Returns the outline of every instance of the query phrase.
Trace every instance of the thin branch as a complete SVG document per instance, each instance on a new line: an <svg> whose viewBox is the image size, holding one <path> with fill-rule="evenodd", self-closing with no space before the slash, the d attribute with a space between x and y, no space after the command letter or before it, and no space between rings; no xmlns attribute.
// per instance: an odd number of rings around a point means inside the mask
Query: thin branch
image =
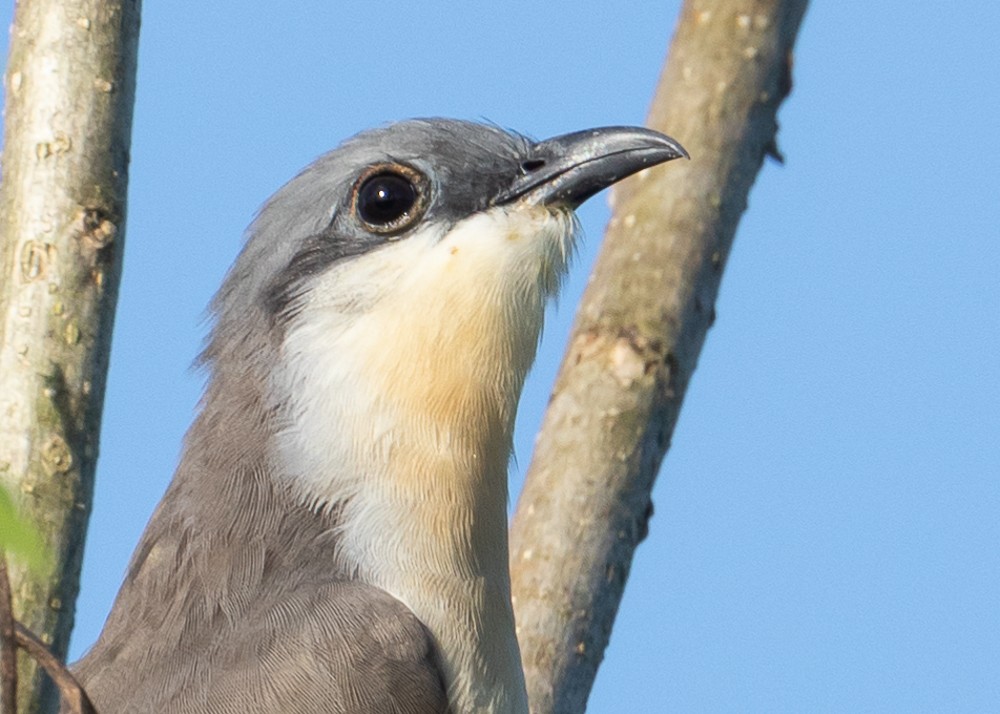
<svg viewBox="0 0 1000 714"><path fill-rule="evenodd" d="M18 646L22 647L34 660L38 662L58 687L63 701L70 709L70 714L97 714L96 710L82 686L71 673L64 663L51 653L45 644L19 623L15 623L15 632Z"/></svg>
<svg viewBox="0 0 1000 714"><path fill-rule="evenodd" d="M44 643L14 619L10 587L5 556L0 552L0 687L0 714L17 714L17 679L16 652L18 647L23 648L48 674L58 687L63 701L69 708L68 714L96 714L96 710L82 686L75 678L63 662L50 652Z"/></svg>
<svg viewBox="0 0 1000 714"><path fill-rule="evenodd" d="M573 714L583 711L612 627L636 546L644 538L652 511L651 488L671 439L684 395L712 319L721 275L749 191L765 156L775 154L776 111L790 88L790 56L807 0L689 0L685 3L647 123L679 139L693 159L647 170L613 190L614 212L592 277L582 302L511 528L511 562L514 605L533 714Z"/></svg>
<svg viewBox="0 0 1000 714"><path fill-rule="evenodd" d="M6 557L0 551L0 714L17 714L17 645L15 637L15 623L12 606L12 600L9 580L6 563Z"/></svg>

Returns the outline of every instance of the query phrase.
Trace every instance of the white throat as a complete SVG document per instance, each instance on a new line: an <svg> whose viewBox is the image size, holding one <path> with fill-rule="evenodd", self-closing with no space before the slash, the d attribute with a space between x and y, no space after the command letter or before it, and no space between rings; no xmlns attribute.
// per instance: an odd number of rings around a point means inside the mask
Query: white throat
<svg viewBox="0 0 1000 714"><path fill-rule="evenodd" d="M351 260L349 270L335 266L312 281L305 302L286 332L282 365L274 380L276 399L286 395L289 425L279 436L279 448L289 476L304 498L319 507L337 504L344 514L340 556L358 576L396 596L416 614L436 639L452 706L456 712L527 713L527 703L510 599L506 510L506 475L518 398L537 345L546 298L557 290L575 227L570 212L522 206L492 209L455 224L447 233L433 226Z"/></svg>

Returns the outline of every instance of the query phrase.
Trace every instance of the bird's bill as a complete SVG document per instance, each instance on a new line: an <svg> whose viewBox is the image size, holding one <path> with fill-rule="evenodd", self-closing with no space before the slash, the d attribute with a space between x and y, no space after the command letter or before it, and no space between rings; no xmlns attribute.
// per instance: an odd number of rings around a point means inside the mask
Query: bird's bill
<svg viewBox="0 0 1000 714"><path fill-rule="evenodd" d="M649 129L637 127L603 127L558 136L534 144L528 157L522 161L521 173L510 188L499 197L497 203L501 205L520 200L542 205L563 205L575 208L595 194L620 180L646 168L682 157L689 158L684 148L671 137Z"/></svg>

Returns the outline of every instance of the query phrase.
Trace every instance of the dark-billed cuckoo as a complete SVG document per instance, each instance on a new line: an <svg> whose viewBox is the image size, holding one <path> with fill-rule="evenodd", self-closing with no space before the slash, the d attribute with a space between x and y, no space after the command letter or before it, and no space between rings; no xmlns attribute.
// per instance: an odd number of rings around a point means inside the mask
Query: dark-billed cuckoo
<svg viewBox="0 0 1000 714"><path fill-rule="evenodd" d="M647 129L620 127L593 129L536 142L493 126L432 118L399 123L359 134L312 164L268 200L248 230L247 241L212 305L215 322L201 360L210 374L200 410L186 437L180 465L137 547L105 628L76 670L101 714L527 713L528 709L510 598L506 510L508 464L516 406L538 342L546 300L557 291L575 237L574 207L620 178L685 154L676 141Z"/></svg>

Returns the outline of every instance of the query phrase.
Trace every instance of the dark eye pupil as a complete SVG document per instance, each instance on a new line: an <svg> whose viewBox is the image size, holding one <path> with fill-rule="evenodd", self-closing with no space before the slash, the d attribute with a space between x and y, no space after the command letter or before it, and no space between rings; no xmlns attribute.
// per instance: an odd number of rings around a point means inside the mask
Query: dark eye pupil
<svg viewBox="0 0 1000 714"><path fill-rule="evenodd" d="M408 179L396 174L387 173L373 176L363 183L358 191L357 208L360 218L371 225L383 226L392 223L408 212L415 205L417 198L416 189Z"/></svg>

